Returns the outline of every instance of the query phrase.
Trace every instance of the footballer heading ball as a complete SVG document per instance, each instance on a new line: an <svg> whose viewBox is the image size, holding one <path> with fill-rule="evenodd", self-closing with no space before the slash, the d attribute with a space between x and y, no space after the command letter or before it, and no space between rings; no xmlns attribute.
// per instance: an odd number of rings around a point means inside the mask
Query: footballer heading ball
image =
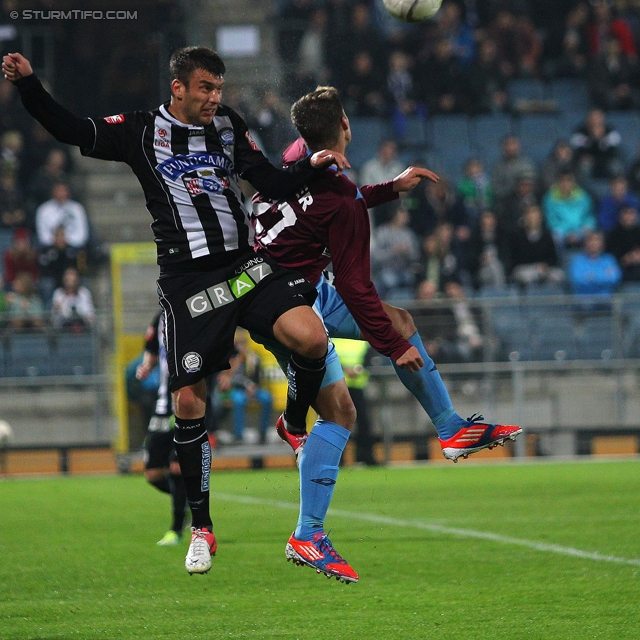
<svg viewBox="0 0 640 640"><path fill-rule="evenodd" d="M437 12L442 4L442 0L383 0L384 6L391 15L400 20L411 23L420 22L428 19L434 16Z"/></svg>

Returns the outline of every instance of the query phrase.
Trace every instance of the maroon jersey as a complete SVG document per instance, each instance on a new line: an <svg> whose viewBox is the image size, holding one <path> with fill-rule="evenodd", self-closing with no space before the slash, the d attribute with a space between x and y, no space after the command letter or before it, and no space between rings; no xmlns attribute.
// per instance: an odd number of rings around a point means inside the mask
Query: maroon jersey
<svg viewBox="0 0 640 640"><path fill-rule="evenodd" d="M311 184L301 190L294 198L278 203L267 201L257 194L254 200L252 219L255 229L255 249L273 258L281 265L301 272L311 283L316 284L327 266L333 263L334 286L359 326L363 335L377 351L396 360L412 346L394 329L383 307L370 275L370 226L368 208L391 201L398 196L393 191L391 182L359 188L345 176L330 168ZM294 162L308 153L300 138L288 148L283 157L286 164Z"/></svg>

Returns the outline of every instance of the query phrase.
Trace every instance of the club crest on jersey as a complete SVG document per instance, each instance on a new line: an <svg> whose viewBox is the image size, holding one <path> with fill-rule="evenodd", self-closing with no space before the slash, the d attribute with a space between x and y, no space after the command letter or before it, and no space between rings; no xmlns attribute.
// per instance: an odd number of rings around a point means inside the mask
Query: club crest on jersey
<svg viewBox="0 0 640 640"><path fill-rule="evenodd" d="M235 167L233 162L225 155L221 153L196 153L187 155L179 154L169 158L156 166L159 171L169 179L175 182L181 177L191 173L190 178L196 177L195 174L201 170L208 169L212 171L218 170L217 175L223 174L227 176L235 176Z"/></svg>
<svg viewBox="0 0 640 640"><path fill-rule="evenodd" d="M196 352L189 352L184 355L182 359L182 363L183 367L187 373L195 373L201 370L202 364L202 357Z"/></svg>
<svg viewBox="0 0 640 640"><path fill-rule="evenodd" d="M230 187L230 179L226 176L218 176L215 171L210 169L205 169L196 171L197 177L183 176L185 186L190 195L198 195L204 192L213 193L220 193L225 189Z"/></svg>
<svg viewBox="0 0 640 640"><path fill-rule="evenodd" d="M235 138L234 133L232 128L224 128L218 132L221 143L225 146L231 146L235 143Z"/></svg>
<svg viewBox="0 0 640 640"><path fill-rule="evenodd" d="M109 117L104 117L104 120L109 124L120 124L124 122L125 118L123 114L116 114L118 115L107 116Z"/></svg>

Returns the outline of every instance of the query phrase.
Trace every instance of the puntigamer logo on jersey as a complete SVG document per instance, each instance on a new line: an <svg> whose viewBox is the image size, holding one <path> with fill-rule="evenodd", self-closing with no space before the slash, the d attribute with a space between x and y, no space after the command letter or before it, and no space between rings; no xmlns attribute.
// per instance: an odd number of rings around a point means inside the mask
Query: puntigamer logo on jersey
<svg viewBox="0 0 640 640"><path fill-rule="evenodd" d="M252 259L239 275L227 281L219 283L188 298L186 302L190 315L194 318L231 303L253 290L258 283L272 273L271 267L265 262L256 263Z"/></svg>
<svg viewBox="0 0 640 640"><path fill-rule="evenodd" d="M218 169L223 171L230 176L235 176L235 167L232 161L226 155L219 153L198 153L186 155L179 154L169 158L156 166L161 173L174 182L184 175L204 169L209 169L213 170Z"/></svg>
<svg viewBox="0 0 640 640"><path fill-rule="evenodd" d="M210 153L212 154L201 154L179 155L172 157L157 165L157 169L174 182L182 178L185 188L191 196L198 195L204 192L213 193L221 193L230 186L230 176L235 176L235 168L233 162L226 156L222 154Z"/></svg>

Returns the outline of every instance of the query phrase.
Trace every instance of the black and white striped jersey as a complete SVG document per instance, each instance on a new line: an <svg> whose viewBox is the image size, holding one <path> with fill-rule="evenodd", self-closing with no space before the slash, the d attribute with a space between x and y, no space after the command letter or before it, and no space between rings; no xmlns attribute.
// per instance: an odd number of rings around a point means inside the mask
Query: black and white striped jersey
<svg viewBox="0 0 640 640"><path fill-rule="evenodd" d="M220 106L212 124L205 127L183 124L171 115L166 104L151 112L131 112L92 121L95 127L95 141L92 149L82 148L83 154L96 158L126 162L132 168L144 190L147 208L153 217L152 227L157 245L160 264L178 262L248 247L253 244L253 232L238 181L239 175L268 160L257 148L240 116L227 107Z"/></svg>
<svg viewBox="0 0 640 640"><path fill-rule="evenodd" d="M130 165L143 187L147 207L153 218L152 226L158 250L158 262L163 268L173 265L184 267L187 262L198 261L187 268L206 268L225 260L227 253L252 250L253 233L238 182L239 177L245 178L268 199L279 200L294 194L310 179L323 173L323 167L312 168L310 159L306 158L286 169L276 169L256 147L242 118L230 108L219 105L213 122L205 127L185 124L172 116L169 101L154 111L139 111L111 116L101 119L86 119L75 116L52 98L34 73L15 82L25 108L60 142L79 146L83 154L96 158L125 162Z"/></svg>

